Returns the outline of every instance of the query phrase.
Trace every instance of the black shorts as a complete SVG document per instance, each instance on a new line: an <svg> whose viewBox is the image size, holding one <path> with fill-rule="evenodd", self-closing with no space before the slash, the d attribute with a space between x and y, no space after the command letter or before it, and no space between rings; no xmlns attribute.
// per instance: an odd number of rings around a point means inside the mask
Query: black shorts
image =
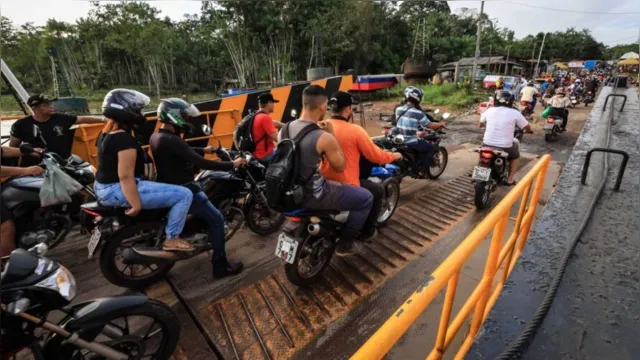
<svg viewBox="0 0 640 360"><path fill-rule="evenodd" d="M5 221L12 220L12 212L7 209L3 206L1 208L1 215L0 213L1 219L1 223L4 223Z"/></svg>
<svg viewBox="0 0 640 360"><path fill-rule="evenodd" d="M519 148L519 142L518 142L514 140L514 141L511 147L507 148L500 147L484 144L482 145L484 146L493 148L498 149L504 151L508 154L508 159L510 160L514 160L519 158L520 157Z"/></svg>

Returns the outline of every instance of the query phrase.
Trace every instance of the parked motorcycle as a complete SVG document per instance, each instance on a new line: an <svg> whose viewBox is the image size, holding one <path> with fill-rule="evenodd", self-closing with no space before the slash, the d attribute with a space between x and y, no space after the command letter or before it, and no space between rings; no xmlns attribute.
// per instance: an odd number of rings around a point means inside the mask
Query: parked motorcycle
<svg viewBox="0 0 640 360"><path fill-rule="evenodd" d="M472 150L478 152L480 156L478 165L474 167L472 175L472 180L475 184L475 191L474 202L477 209L485 209L490 202L491 196L495 191L498 185L506 182L508 178L509 167L508 154L501 150L490 147L484 147Z"/></svg>
<svg viewBox="0 0 640 360"><path fill-rule="evenodd" d="M288 220L285 224L278 238L275 255L284 261L284 268L287 277L292 284L299 286L308 286L318 281L329 264L338 240L343 230L349 214L349 211L313 211L297 210L286 214Z"/></svg>
<svg viewBox="0 0 640 360"><path fill-rule="evenodd" d="M95 177L90 165L75 155L65 160L56 154L45 151L42 156L50 160L67 174L83 185L84 189L72 197L72 202L45 207L41 207L39 193L44 181L44 176L27 176L13 177L2 184L1 196L4 207L11 212L16 228L15 236L17 247L24 249L28 249L40 243L44 243L49 249L55 247L66 237L73 225L72 217L80 213L80 206L86 198L95 199L95 194L89 186L94 182ZM20 147L23 154L33 153L34 149L30 144L24 143ZM39 129L35 133L40 136Z"/></svg>
<svg viewBox="0 0 640 360"><path fill-rule="evenodd" d="M167 305L148 298L141 294L96 299L69 306L76 294L76 284L73 275L63 266L53 261L18 248L10 255L1 276L2 327L1 338L3 359L16 358L34 358L38 360L63 359L168 359L175 350L180 335L180 325L177 317ZM49 314L62 313L62 320L55 322L49 320Z"/></svg>
<svg viewBox="0 0 640 360"><path fill-rule="evenodd" d="M547 119L544 127L545 133L545 141L550 142L555 140L560 132L562 127L563 121L562 117L556 116L551 114Z"/></svg>
<svg viewBox="0 0 640 360"><path fill-rule="evenodd" d="M408 146L404 136L395 133L395 128L388 126L384 127L385 136L373 139L374 143L380 147L394 152L398 152L402 154L403 158L393 163L400 167L399 173L399 177L403 178L407 176L417 179L424 179L426 178L434 180L438 178L444 171L448 163L448 153L445 147L439 145L445 132L441 130L433 131L417 131L416 136L432 144L436 149L430 167L424 171L418 166L418 159L421 154Z"/></svg>

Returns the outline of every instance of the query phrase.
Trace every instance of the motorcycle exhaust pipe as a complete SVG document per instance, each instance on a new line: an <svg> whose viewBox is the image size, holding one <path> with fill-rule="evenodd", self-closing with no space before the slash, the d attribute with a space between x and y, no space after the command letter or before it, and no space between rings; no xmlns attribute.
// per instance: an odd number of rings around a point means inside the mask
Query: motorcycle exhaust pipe
<svg viewBox="0 0 640 360"><path fill-rule="evenodd" d="M309 224L307 229L309 233L310 234L315 236L320 234L321 228L319 224Z"/></svg>
<svg viewBox="0 0 640 360"><path fill-rule="evenodd" d="M127 265L148 265L169 262L174 262L181 259L176 252L172 252L161 250L154 248L128 248L123 251L123 263Z"/></svg>

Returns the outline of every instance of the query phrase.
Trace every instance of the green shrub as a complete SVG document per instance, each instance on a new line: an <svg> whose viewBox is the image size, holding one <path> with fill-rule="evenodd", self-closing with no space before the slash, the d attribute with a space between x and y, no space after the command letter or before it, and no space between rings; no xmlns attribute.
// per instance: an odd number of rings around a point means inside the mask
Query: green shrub
<svg viewBox="0 0 640 360"><path fill-rule="evenodd" d="M417 85L424 93L423 104L430 105L445 106L455 108L462 108L481 100L480 96L473 94L466 87L455 84L442 84L440 85ZM390 91L391 94L401 99L406 86L398 86L393 87Z"/></svg>

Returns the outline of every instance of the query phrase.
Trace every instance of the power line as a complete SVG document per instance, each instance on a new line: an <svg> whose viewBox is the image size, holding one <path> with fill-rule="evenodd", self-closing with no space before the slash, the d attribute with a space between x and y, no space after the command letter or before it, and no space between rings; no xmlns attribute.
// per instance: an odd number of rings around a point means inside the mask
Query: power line
<svg viewBox="0 0 640 360"><path fill-rule="evenodd" d="M585 14L608 15L636 15L640 14L640 12L609 12L611 13L592 11L582 11L562 9L545 7L532 5L527 4L513 1L503 0L504 2L517 5L533 8L548 10L565 12L574 13Z"/></svg>

